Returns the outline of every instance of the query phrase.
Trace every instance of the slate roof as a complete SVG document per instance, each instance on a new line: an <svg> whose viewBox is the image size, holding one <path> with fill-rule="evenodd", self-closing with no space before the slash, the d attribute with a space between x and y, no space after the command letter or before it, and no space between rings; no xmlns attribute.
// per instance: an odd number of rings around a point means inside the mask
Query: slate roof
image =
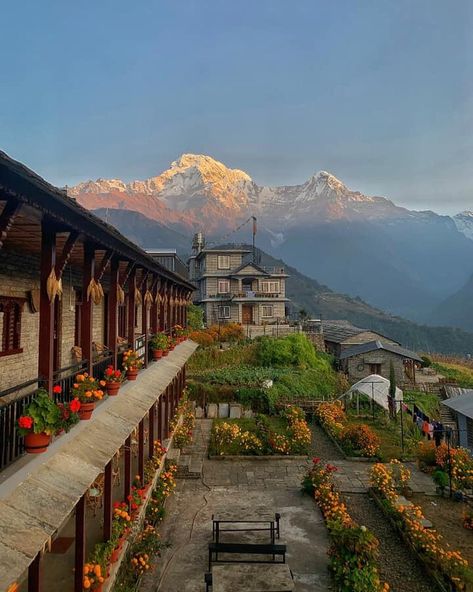
<svg viewBox="0 0 473 592"><path fill-rule="evenodd" d="M457 396L453 398L442 401L442 404L456 412L469 418L473 419L473 389L471 391L462 395Z"/></svg>
<svg viewBox="0 0 473 592"><path fill-rule="evenodd" d="M239 266L235 269L231 270L230 274L228 275L235 275L239 273L240 271L249 266L254 268L263 275L270 276L270 273L268 272L263 268L257 264L252 262L247 261L245 262L244 262Z"/></svg>
<svg viewBox="0 0 473 592"><path fill-rule="evenodd" d="M375 333L380 336L393 341L391 338L383 335L378 332L371 329L357 327L348 321L342 320L324 320L322 323L324 338L324 340L336 343L342 343L348 338L367 332Z"/></svg>
<svg viewBox="0 0 473 592"><path fill-rule="evenodd" d="M407 358L412 359L421 363L424 361L414 352L397 345L387 344L377 340L353 346L342 351L340 355L340 359L346 359L360 354L367 353L378 350L384 350L401 356Z"/></svg>

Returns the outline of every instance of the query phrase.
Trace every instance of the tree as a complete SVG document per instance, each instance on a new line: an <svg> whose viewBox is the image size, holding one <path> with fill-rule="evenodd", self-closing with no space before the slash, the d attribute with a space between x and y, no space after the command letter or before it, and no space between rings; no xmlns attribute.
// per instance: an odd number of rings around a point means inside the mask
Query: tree
<svg viewBox="0 0 473 592"><path fill-rule="evenodd" d="M389 379L390 383L389 390L389 394L394 400L396 397L396 382L394 366L392 360L390 363L390 370Z"/></svg>
<svg viewBox="0 0 473 592"><path fill-rule="evenodd" d="M187 308L187 323L188 327L191 331L195 330L199 330L203 328L203 309L200 307L193 304L189 304Z"/></svg>
<svg viewBox="0 0 473 592"><path fill-rule="evenodd" d="M301 321L308 319L309 315L307 311L304 309L300 309L298 314Z"/></svg>

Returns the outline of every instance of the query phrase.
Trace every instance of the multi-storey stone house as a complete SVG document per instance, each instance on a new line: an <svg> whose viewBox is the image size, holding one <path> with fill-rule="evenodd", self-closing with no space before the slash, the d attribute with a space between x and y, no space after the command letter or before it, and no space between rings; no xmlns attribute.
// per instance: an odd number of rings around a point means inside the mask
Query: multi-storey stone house
<svg viewBox="0 0 473 592"><path fill-rule="evenodd" d="M194 253L190 260L190 278L198 287L194 297L195 302L203 306L207 324L226 322L233 322L249 325L273 324L282 322L286 319L289 300L286 296L285 280L288 276L282 267L264 267L254 262L252 250L228 247L204 248L199 239L194 241Z"/></svg>

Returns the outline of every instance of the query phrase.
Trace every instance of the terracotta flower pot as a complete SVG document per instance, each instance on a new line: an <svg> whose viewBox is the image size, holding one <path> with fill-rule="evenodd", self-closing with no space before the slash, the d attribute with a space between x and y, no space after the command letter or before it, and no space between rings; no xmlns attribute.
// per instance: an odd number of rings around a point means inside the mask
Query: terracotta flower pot
<svg viewBox="0 0 473 592"><path fill-rule="evenodd" d="M172 351L174 350L175 346L173 343L171 346L170 344L169 350Z"/></svg>
<svg viewBox="0 0 473 592"><path fill-rule="evenodd" d="M165 350L163 350L163 357L167 356L169 352L169 350L167 349Z"/></svg>
<svg viewBox="0 0 473 592"><path fill-rule="evenodd" d="M107 382L106 385L106 389L109 396L116 396L118 393L121 385L120 382L115 382L111 381L113 382Z"/></svg>
<svg viewBox="0 0 473 592"><path fill-rule="evenodd" d="M137 380L138 370L137 368L131 368L126 371L126 376L127 380L132 381Z"/></svg>
<svg viewBox="0 0 473 592"><path fill-rule="evenodd" d="M24 438L25 448L27 453L34 453L32 454L42 453L46 451L49 445L51 440L51 436L44 433L40 433L36 434L32 432L27 434Z"/></svg>
<svg viewBox="0 0 473 592"><path fill-rule="evenodd" d="M163 350L157 349L153 349L152 352L152 356L153 360L156 360L160 359L163 355Z"/></svg>
<svg viewBox="0 0 473 592"><path fill-rule="evenodd" d="M122 548L121 545L117 545L119 546L115 547L111 554L111 558L110 559L111 563L115 563L119 558L121 551Z"/></svg>
<svg viewBox="0 0 473 592"><path fill-rule="evenodd" d="M95 407L95 402L92 402L88 403L81 403L81 406L78 412L81 420L88 420L91 418L93 411Z"/></svg>

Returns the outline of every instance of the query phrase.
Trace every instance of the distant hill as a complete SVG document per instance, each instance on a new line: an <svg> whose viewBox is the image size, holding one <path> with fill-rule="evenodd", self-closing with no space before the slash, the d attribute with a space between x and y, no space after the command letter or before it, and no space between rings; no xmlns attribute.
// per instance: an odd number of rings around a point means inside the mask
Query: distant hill
<svg viewBox="0 0 473 592"><path fill-rule="evenodd" d="M463 287L455 293L443 301L434 311L429 320L432 324L445 324L473 331L473 274Z"/></svg>
<svg viewBox="0 0 473 592"><path fill-rule="evenodd" d="M300 272L295 268L286 264L283 260L274 258L266 252L260 251L263 265L274 266L284 266L290 275L287 281L287 293L296 311L303 308L312 315L321 315L327 319L346 319L359 326L368 328L390 336L404 345L418 351L433 351L441 353L453 353L460 354L473 353L473 333L468 333L462 330L448 327L432 327L418 324L382 311L366 303L362 299L335 292L326 286ZM98 209L93 212L115 226L125 235L145 248L176 248L179 255L185 259L189 255L191 236L174 230L139 213L120 209Z"/></svg>

